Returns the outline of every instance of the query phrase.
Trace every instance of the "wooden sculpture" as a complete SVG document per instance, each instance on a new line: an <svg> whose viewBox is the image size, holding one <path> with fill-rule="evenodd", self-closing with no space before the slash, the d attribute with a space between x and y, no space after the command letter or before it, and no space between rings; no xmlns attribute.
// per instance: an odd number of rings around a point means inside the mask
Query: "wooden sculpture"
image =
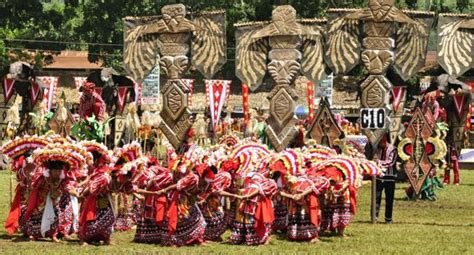
<svg viewBox="0 0 474 255"><path fill-rule="evenodd" d="M291 5L277 6L272 13L272 20L268 22L259 22L236 24L236 39L237 43L236 64L236 75L241 81L249 86L251 90L255 90L262 82L267 71L276 83L268 96L270 103L270 116L267 120L268 124L265 131L273 146L278 151L282 151L293 141L298 132L294 115L296 95L294 88L294 80L302 72L309 80L318 81L325 75L324 70L322 34L318 24L323 23L324 20L315 19L311 20L297 20L295 10Z"/></svg>
<svg viewBox="0 0 474 255"><path fill-rule="evenodd" d="M364 9L328 9L329 16L325 55L327 65L337 74L343 74L348 72L361 61L368 71L369 75L361 84L362 95L361 102L361 108L385 108L388 114L392 110L389 104L389 96L393 85L385 76L387 69L392 66L402 79L407 80L424 65L430 28L434 13L430 12L408 11L402 11L394 7L394 0L369 0L369 7ZM382 129L374 130L366 129L365 133L372 145L376 146L386 130Z"/></svg>
<svg viewBox="0 0 474 255"><path fill-rule="evenodd" d="M205 11L194 14L192 21L186 18L186 7L182 4L165 5L161 10L163 16L140 17L136 18L130 17L125 18L124 41L125 41L124 60L125 67L136 81L140 81L153 69L158 56L160 66L168 79L162 88L163 104L161 115L163 120L160 124L160 128L176 150L180 148L188 130L192 125L191 113L187 105L189 88L181 79L190 66L188 54L191 54L191 64L207 78L211 78L226 61L225 24L225 11Z"/></svg>
<svg viewBox="0 0 474 255"><path fill-rule="evenodd" d="M344 138L344 132L338 124L332 112L331 111L329 103L326 98L323 98L320 103L316 114L307 134L308 138L315 140L319 144L330 147L333 147L335 140Z"/></svg>
<svg viewBox="0 0 474 255"><path fill-rule="evenodd" d="M474 67L474 15L470 14L459 14L444 13L439 14L438 27L438 62L447 73L453 78L455 78L461 75L465 72Z"/></svg>

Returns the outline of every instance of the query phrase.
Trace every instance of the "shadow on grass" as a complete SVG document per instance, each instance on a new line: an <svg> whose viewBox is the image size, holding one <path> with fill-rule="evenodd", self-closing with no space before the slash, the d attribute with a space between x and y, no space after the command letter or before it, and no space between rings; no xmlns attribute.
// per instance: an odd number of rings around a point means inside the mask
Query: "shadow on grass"
<svg viewBox="0 0 474 255"><path fill-rule="evenodd" d="M392 222L393 225L421 225L430 226L449 227L474 227L474 224L446 224L434 222ZM376 224L372 224L372 222L370 221L354 221L354 223L362 224L366 224L375 225L380 224L387 225L385 222L381 221L377 222Z"/></svg>

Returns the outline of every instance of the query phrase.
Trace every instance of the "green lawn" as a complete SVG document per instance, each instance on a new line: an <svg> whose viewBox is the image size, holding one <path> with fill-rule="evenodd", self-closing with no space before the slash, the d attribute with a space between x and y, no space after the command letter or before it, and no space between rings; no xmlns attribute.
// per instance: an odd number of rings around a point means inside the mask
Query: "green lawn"
<svg viewBox="0 0 474 255"><path fill-rule="evenodd" d="M398 185L394 212L394 224L388 225L381 223L375 225L369 224L370 184L363 187L359 194L358 213L353 220L347 231L348 237L344 239L335 237L322 237L322 242L318 244L297 243L283 240L274 235L269 245L256 247L238 246L226 244L215 244L204 247L200 246L177 248L166 248L154 245L135 244L131 242L134 232L114 233L113 238L115 245L111 246L96 246L80 247L77 242L71 242L56 244L48 241L34 242L14 241L0 229L0 254L70 254L85 253L96 254L100 253L115 254L120 253L147 254L151 253L160 254L265 254L269 253L278 254L326 254L330 253L373 254L421 254L457 254L461 253L474 254L474 171L461 171L462 182L461 186L449 186L437 191L439 200L435 202L416 201L404 201L404 189L408 185L404 184ZM0 171L0 219L5 219L9 206L9 173L5 171Z"/></svg>

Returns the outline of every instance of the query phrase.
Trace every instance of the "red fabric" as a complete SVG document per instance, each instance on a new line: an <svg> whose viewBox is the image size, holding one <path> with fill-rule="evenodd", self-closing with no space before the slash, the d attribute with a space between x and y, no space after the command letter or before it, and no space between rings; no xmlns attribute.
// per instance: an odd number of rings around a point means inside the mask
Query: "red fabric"
<svg viewBox="0 0 474 255"><path fill-rule="evenodd" d="M79 114L82 119L85 119L92 116L93 115L100 121L104 120L105 116L105 104L103 100L100 95L94 92L89 93L91 94L85 92L86 91L85 89L83 95L81 96L80 101ZM85 84L83 87L84 88Z"/></svg>
<svg viewBox="0 0 474 255"><path fill-rule="evenodd" d="M39 200L39 189L38 187L34 187L32 191L28 200L28 204L27 209L24 216L23 221L28 221L31 216L33 212L36 208L38 204Z"/></svg>
<svg viewBox="0 0 474 255"><path fill-rule="evenodd" d="M455 155L455 159L452 160L452 164L454 176L454 184L459 184L459 166L457 157Z"/></svg>
<svg viewBox="0 0 474 255"><path fill-rule="evenodd" d="M5 80L4 78L3 86L4 96L5 104L7 104L11 98L12 94L13 96L13 90L14 92L13 86L15 82L15 80L6 78Z"/></svg>
<svg viewBox="0 0 474 255"><path fill-rule="evenodd" d="M264 197L258 204L255 213L255 224L254 228L256 233L260 240L264 237L266 230L266 225L271 224L273 223L274 219L274 212L272 202L270 198L266 197Z"/></svg>
<svg viewBox="0 0 474 255"><path fill-rule="evenodd" d="M84 237L87 227L87 222L96 220L96 214L97 196L93 195L89 195L86 199L82 205L82 211L81 211L79 223L80 227L80 235Z"/></svg>
<svg viewBox="0 0 474 255"><path fill-rule="evenodd" d="M147 199L149 198L151 199L155 199L155 204L156 212L155 219L157 223L159 223L163 221L165 216L165 212L167 204L167 200L165 195L160 195L162 196L148 196Z"/></svg>
<svg viewBox="0 0 474 255"><path fill-rule="evenodd" d="M15 233L19 226L19 222L21 211L21 207L20 209L21 203L21 194L23 191L22 187L19 185L17 185L13 202L8 216L5 223L5 228L8 234L11 235Z"/></svg>
<svg viewBox="0 0 474 255"><path fill-rule="evenodd" d="M392 95L392 103L393 111L397 111L399 106L401 102L403 97L404 97L405 87L393 87L391 95Z"/></svg>
<svg viewBox="0 0 474 255"><path fill-rule="evenodd" d="M317 196L313 193L312 192L309 196L309 199L308 204L309 210L310 220L313 225L317 227L319 226L319 202Z"/></svg>
<svg viewBox="0 0 474 255"><path fill-rule="evenodd" d="M126 96L128 89L128 87L118 87L118 110L121 112L123 112L125 101Z"/></svg>
<svg viewBox="0 0 474 255"><path fill-rule="evenodd" d="M357 197L356 199L357 194L356 189L354 187L350 185L348 188L349 189L350 199L350 206L352 214L354 215L356 213Z"/></svg>
<svg viewBox="0 0 474 255"><path fill-rule="evenodd" d="M35 105L37 100L40 93L40 85L35 81L31 81L30 94L30 98L31 106L33 106Z"/></svg>
<svg viewBox="0 0 474 255"><path fill-rule="evenodd" d="M307 84L307 96L308 110L308 114L307 121L311 122L314 117L314 83L310 81L308 81Z"/></svg>
<svg viewBox="0 0 474 255"><path fill-rule="evenodd" d="M168 225L168 233L171 234L175 232L176 230L177 225L178 221L178 200L179 192L175 191L172 195L171 197L171 201L169 205L167 213Z"/></svg>

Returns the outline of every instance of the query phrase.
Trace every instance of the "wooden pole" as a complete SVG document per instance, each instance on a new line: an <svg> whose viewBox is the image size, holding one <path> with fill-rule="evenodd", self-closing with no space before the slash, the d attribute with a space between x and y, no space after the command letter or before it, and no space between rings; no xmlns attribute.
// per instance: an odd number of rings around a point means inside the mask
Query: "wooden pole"
<svg viewBox="0 0 474 255"><path fill-rule="evenodd" d="M372 224L376 224L377 220L376 215L376 177L374 176L372 176L371 189L371 220Z"/></svg>

